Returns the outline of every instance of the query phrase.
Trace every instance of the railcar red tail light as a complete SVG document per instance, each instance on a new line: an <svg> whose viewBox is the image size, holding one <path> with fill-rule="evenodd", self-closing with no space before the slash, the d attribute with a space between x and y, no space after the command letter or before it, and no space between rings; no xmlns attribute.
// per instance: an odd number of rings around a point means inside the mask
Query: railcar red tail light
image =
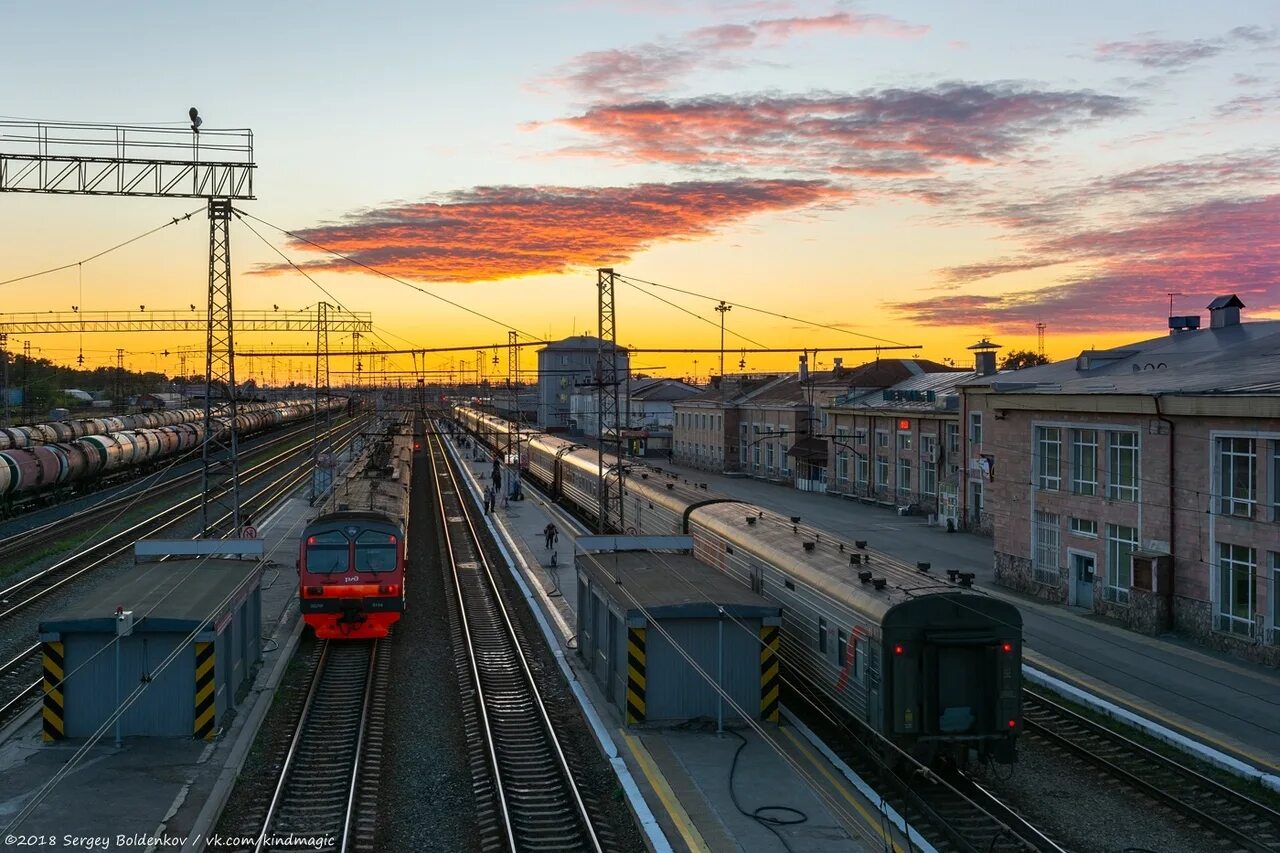
<svg viewBox="0 0 1280 853"><path fill-rule="evenodd" d="M1014 649L1013 643L1009 642L1003 642L1001 648L1004 653L1012 653Z"/></svg>
<svg viewBox="0 0 1280 853"><path fill-rule="evenodd" d="M894 644L893 650L895 655L903 655L905 651L905 648L903 644Z"/></svg>
<svg viewBox="0 0 1280 853"><path fill-rule="evenodd" d="M308 595L323 595L323 587L319 586L307 586L306 591Z"/></svg>
<svg viewBox="0 0 1280 853"><path fill-rule="evenodd" d="M399 584L383 584L379 586L379 593L387 595L394 595L399 593Z"/></svg>
<svg viewBox="0 0 1280 853"><path fill-rule="evenodd" d="M316 538L313 536L307 538L307 544L310 545L315 544Z"/></svg>
<svg viewBox="0 0 1280 853"><path fill-rule="evenodd" d="M1016 728L1017 724L1017 720L1011 719L1008 722L1008 728L1012 729Z"/></svg>

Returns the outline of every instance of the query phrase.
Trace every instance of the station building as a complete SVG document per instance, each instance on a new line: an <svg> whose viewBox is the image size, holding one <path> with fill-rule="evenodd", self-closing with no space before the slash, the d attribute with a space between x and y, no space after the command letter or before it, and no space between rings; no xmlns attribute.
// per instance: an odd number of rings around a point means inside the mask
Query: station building
<svg viewBox="0 0 1280 853"><path fill-rule="evenodd" d="M1198 317L1172 317L1168 335L1110 349L1083 351L1076 359L977 379L964 387L965 468L987 480L983 511L993 519L996 581L1047 600L1105 614L1138 631L1156 634L1173 628L1217 648L1280 666L1280 357L1280 321L1241 322L1242 301L1233 294L1212 300L1209 327L1201 329Z"/></svg>

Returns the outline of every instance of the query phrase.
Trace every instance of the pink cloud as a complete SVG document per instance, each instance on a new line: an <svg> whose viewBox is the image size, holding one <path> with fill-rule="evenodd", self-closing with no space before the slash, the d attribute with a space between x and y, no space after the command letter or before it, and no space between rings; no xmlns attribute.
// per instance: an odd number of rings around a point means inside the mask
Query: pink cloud
<svg viewBox="0 0 1280 853"><path fill-rule="evenodd" d="M395 205L352 213L342 221L299 230L293 249L316 252L307 240L386 272L423 281L474 282L556 273L622 262L656 243L699 239L714 233L718 228L760 213L792 210L847 200L849 192L821 181L739 179L593 188L495 186L451 193L440 200ZM326 255L299 265L305 269L360 273L359 265ZM258 272L288 273L288 265L269 265Z"/></svg>
<svg viewBox="0 0 1280 853"><path fill-rule="evenodd" d="M1182 70L1202 60L1209 59L1237 47L1261 47L1274 43L1276 35L1274 31L1251 25L1235 27L1222 37L1182 40L1166 40L1145 35L1139 38L1101 43L1095 46L1095 57L1102 61L1124 61L1136 63L1147 68L1169 71Z"/></svg>

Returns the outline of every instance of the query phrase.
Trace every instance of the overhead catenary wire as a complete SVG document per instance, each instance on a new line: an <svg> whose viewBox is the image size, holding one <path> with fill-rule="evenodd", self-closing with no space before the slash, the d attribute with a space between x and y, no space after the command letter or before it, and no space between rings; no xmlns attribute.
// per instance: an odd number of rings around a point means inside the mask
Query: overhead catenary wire
<svg viewBox="0 0 1280 853"><path fill-rule="evenodd" d="M160 225L85 258L40 271L0 281L1 286L20 282L83 265L147 237L169 227L191 219L196 214L202 212L204 207L184 215L172 218Z"/></svg>
<svg viewBox="0 0 1280 853"><path fill-rule="evenodd" d="M250 218L285 235L298 242L306 244L336 257L346 262L393 281L470 314L530 339L537 337L521 330L516 326L428 290L369 264L325 246L296 233L262 219L249 213L236 209L237 214Z"/></svg>
<svg viewBox="0 0 1280 853"><path fill-rule="evenodd" d="M633 289L714 327L719 329L719 323L681 306L654 293L648 291L627 280L623 277L619 276L623 283ZM726 327L726 332L750 343L758 347L765 348L766 345Z"/></svg>
<svg viewBox="0 0 1280 853"><path fill-rule="evenodd" d="M739 308L769 316L819 328L823 328L854 336L860 337L899 347L908 347L912 346L900 342L858 332L830 324L816 322L745 304L737 300L727 300L720 297L712 296L619 273L617 277L626 281L664 289L716 302L729 302Z"/></svg>

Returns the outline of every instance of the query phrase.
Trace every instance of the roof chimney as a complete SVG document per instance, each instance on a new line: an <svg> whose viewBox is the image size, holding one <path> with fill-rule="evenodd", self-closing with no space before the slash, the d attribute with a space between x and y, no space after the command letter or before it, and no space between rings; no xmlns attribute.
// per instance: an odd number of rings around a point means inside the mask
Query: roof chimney
<svg viewBox="0 0 1280 853"><path fill-rule="evenodd" d="M986 338L984 338L976 344L969 346L968 349L975 352L975 370L979 376L993 375L997 372L996 363L996 350L1002 346L991 342Z"/></svg>
<svg viewBox="0 0 1280 853"><path fill-rule="evenodd" d="M843 357L835 357L833 360L833 372L838 378L843 372Z"/></svg>
<svg viewBox="0 0 1280 853"><path fill-rule="evenodd" d="M798 376L799 380L803 382L808 380L808 363L807 354L801 354L799 357Z"/></svg>
<svg viewBox="0 0 1280 853"><path fill-rule="evenodd" d="M1220 296L1214 299L1207 307L1210 313L1210 328L1216 329L1240 324L1240 309L1246 306L1236 295L1232 294L1227 296Z"/></svg>

